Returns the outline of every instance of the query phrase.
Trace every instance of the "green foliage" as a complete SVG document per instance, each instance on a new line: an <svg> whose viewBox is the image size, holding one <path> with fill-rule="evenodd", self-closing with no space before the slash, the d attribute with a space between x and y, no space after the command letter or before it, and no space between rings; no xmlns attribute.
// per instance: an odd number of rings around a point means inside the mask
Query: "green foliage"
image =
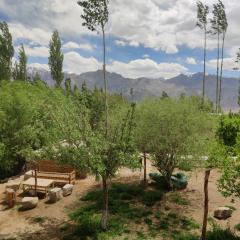
<svg viewBox="0 0 240 240"><path fill-rule="evenodd" d="M209 114L199 109L199 104L197 101L193 101L192 98L184 97L184 98L177 100L166 98L162 100L156 99L147 100L140 104L138 106L137 110L138 124L136 136L138 146L142 149L144 148L153 155L154 164L165 179L170 188L172 188L170 179L174 170L179 164L181 162L195 162L202 163L200 156L204 156L207 152L212 139L214 139L214 122Z"/></svg>
<svg viewBox="0 0 240 240"><path fill-rule="evenodd" d="M177 192L176 192L172 194L171 193L170 200L171 201L179 205L190 205L190 201L184 198Z"/></svg>
<svg viewBox="0 0 240 240"><path fill-rule="evenodd" d="M163 196L163 192L158 190L159 191L154 190L156 191L148 191L144 192L143 199L143 203L148 206L153 206L156 202L161 201Z"/></svg>
<svg viewBox="0 0 240 240"><path fill-rule="evenodd" d="M71 124L72 115L78 115L73 112L74 106L73 100L65 96L62 90L58 90L50 89L40 82L33 85L31 84L18 81L19 82L4 83L1 85L0 100L0 129L1 133L0 140L0 178L3 178L19 172L26 161L27 160L33 160L33 152L47 146L64 139L62 134L61 127L68 128L68 124ZM72 114L70 115L63 115L66 113L66 109L71 109ZM54 114L55 119L51 118ZM61 119L61 125L58 124Z"/></svg>
<svg viewBox="0 0 240 240"><path fill-rule="evenodd" d="M108 5L109 1L107 0L101 0L95 1L97 0L90 0L88 1L84 0L80 0L82 1L78 1L79 6L81 6L82 7L84 12L81 16L84 21L82 26L86 26L89 30L94 31L96 31L98 26L99 26L103 29L105 25L108 21Z"/></svg>
<svg viewBox="0 0 240 240"><path fill-rule="evenodd" d="M207 233L207 240L227 240L225 239L230 240L240 240L240 237L236 236L230 229L222 229L219 227L215 228L213 230Z"/></svg>
<svg viewBox="0 0 240 240"><path fill-rule="evenodd" d="M235 230L240 231L240 223L238 224L236 224L234 228Z"/></svg>
<svg viewBox="0 0 240 240"><path fill-rule="evenodd" d="M11 78L11 70L12 58L14 55L14 50L12 40L12 36L9 30L8 26L6 22L0 22L0 80L10 80Z"/></svg>
<svg viewBox="0 0 240 240"><path fill-rule="evenodd" d="M19 50L19 57L18 55L19 61L15 63L15 68L13 72L13 76L14 80L27 81L27 57L25 53L24 47L22 44Z"/></svg>
<svg viewBox="0 0 240 240"><path fill-rule="evenodd" d="M181 235L177 234L176 234L173 239L176 240L199 240L199 237L195 236L197 235L189 234L179 234Z"/></svg>
<svg viewBox="0 0 240 240"><path fill-rule="evenodd" d="M127 229L127 221L139 223L143 222L150 227L152 224L151 215L152 217L152 211L143 206L148 202L151 206L155 202L160 201L162 196L158 191L145 191L140 185L132 184L127 184L115 183L109 190L109 202L110 222L109 230L107 233L108 237L112 236L112 237L121 235L123 233L130 233ZM98 236L103 233L100 229L100 221L101 209L103 200L103 196L102 191L91 191L81 198L85 206L76 210L70 214L71 219L78 223L78 236ZM135 204L137 202L143 205L136 208Z"/></svg>
<svg viewBox="0 0 240 240"><path fill-rule="evenodd" d="M233 150L233 149L236 145L238 141L238 136L240 132L240 118L238 114L234 115L232 114L227 115L229 116L223 116L220 121L217 133L218 135L218 136L223 143L225 145L231 149L229 150Z"/></svg>
<svg viewBox="0 0 240 240"><path fill-rule="evenodd" d="M50 51L49 62L49 66L51 71L51 75L54 81L55 81L56 87L61 87L61 84L64 78L64 73L62 72L64 55L63 54L61 51L61 39L60 39L58 31L54 31L52 37L52 38L49 44Z"/></svg>
<svg viewBox="0 0 240 240"><path fill-rule="evenodd" d="M219 189L225 197L233 196L234 197L240 197L240 180L239 182L240 176L240 160L239 158L235 159L231 158L227 157L229 158L226 158L221 169L222 169L222 174L220 180L218 181L218 185Z"/></svg>

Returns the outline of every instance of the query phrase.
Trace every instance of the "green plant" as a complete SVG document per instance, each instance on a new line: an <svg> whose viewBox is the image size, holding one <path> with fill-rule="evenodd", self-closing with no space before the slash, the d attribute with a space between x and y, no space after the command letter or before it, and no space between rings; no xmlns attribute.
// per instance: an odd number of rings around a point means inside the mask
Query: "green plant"
<svg viewBox="0 0 240 240"><path fill-rule="evenodd" d="M190 205L190 201L189 200L184 198L177 192L173 193L170 197L170 201L175 203L179 205Z"/></svg>
<svg viewBox="0 0 240 240"><path fill-rule="evenodd" d="M240 222L238 225L237 223L234 227L234 229L237 229L235 230L240 231Z"/></svg>
<svg viewBox="0 0 240 240"><path fill-rule="evenodd" d="M145 205L149 206L153 206L156 202L161 201L163 196L163 192L159 190L154 190L156 191L146 191L143 193L142 200Z"/></svg>

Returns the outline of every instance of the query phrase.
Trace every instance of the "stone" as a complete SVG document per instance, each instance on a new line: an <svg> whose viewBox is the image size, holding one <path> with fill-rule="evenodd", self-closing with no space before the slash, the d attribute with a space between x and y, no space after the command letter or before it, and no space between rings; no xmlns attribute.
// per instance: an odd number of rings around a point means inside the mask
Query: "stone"
<svg viewBox="0 0 240 240"><path fill-rule="evenodd" d="M226 207L221 207L217 208L214 212L214 217L220 220L225 220L231 217L232 216L232 212L233 212L230 208Z"/></svg>
<svg viewBox="0 0 240 240"><path fill-rule="evenodd" d="M63 188L63 196L65 197L71 195L73 190L73 185L71 184L66 184Z"/></svg>
<svg viewBox="0 0 240 240"><path fill-rule="evenodd" d="M21 181L17 181L11 180L6 184L6 189L13 189L15 192L19 190L21 183Z"/></svg>
<svg viewBox="0 0 240 240"><path fill-rule="evenodd" d="M39 200L38 197L24 197L21 202L22 209L25 210L29 210L35 208L37 205Z"/></svg>
<svg viewBox="0 0 240 240"><path fill-rule="evenodd" d="M50 203L54 203L60 200L60 198L61 200L63 196L62 195L62 189L60 188L54 188L50 190L48 194L49 201Z"/></svg>

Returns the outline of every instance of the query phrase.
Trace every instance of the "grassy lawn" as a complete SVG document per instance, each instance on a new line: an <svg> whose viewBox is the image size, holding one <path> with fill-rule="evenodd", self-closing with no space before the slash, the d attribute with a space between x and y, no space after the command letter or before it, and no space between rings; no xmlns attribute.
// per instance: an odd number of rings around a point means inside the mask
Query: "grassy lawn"
<svg viewBox="0 0 240 240"><path fill-rule="evenodd" d="M66 235L65 239L98 239L102 240L107 239L120 239L127 240L134 239L138 240L143 239L171 239L175 240L182 239L181 237L192 232L195 233L199 226L194 220L180 214L167 206L169 202L179 205L179 207L188 205L191 203L186 199L185 199L177 192L170 193L166 199L165 192L159 189L151 188L144 190L142 186L137 184L129 184L113 183L109 191L109 210L110 214L109 219L109 232L102 232L99 227L100 225L102 201L102 194L101 190L90 191L88 194L81 198L80 203L81 207L70 214L70 218L76 223L75 231L70 235L72 236ZM191 240L196 238L187 238Z"/></svg>

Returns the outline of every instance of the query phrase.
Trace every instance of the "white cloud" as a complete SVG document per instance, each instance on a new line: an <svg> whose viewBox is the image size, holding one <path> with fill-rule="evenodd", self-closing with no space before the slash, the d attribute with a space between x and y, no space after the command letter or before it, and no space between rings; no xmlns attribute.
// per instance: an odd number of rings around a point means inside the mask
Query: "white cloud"
<svg viewBox="0 0 240 240"><path fill-rule="evenodd" d="M127 45L127 42L120 40L115 40L115 44L118 46L122 46L123 47Z"/></svg>
<svg viewBox="0 0 240 240"><path fill-rule="evenodd" d="M49 43L51 36L51 32L49 32L43 29L39 28L29 28L19 23L9 23L10 32L12 33L13 39L15 41L19 40L20 39L26 39L32 42L32 44L39 44L45 46L47 46Z"/></svg>
<svg viewBox="0 0 240 240"><path fill-rule="evenodd" d="M101 68L102 64L96 59L92 57L88 58L82 57L79 53L72 51L67 53L64 56L64 71L78 74L91 71L95 71Z"/></svg>
<svg viewBox="0 0 240 240"><path fill-rule="evenodd" d="M48 64L33 63L32 63L27 66L30 68L34 68L35 69L49 71L49 68Z"/></svg>
<svg viewBox="0 0 240 240"><path fill-rule="evenodd" d="M97 46L93 46L87 43L83 44L79 44L74 42L69 41L71 42L68 42L63 45L63 49L71 50L72 49L79 49L87 51L93 51L96 47Z"/></svg>
<svg viewBox="0 0 240 240"><path fill-rule="evenodd" d="M151 57L147 54L145 54L141 57L145 58L149 58Z"/></svg>
<svg viewBox="0 0 240 240"><path fill-rule="evenodd" d="M224 58L224 61L223 70L229 71L233 71L233 68L237 67L236 66L235 59L233 58ZM217 59L214 59L207 61L207 63L206 63L209 68L216 69L217 65Z"/></svg>
<svg viewBox="0 0 240 240"><path fill-rule="evenodd" d="M25 52L27 56L36 57L48 57L49 55L49 48L44 46L37 47L33 47L28 45L24 45ZM18 51L20 46L18 46L15 48L18 53Z"/></svg>
<svg viewBox="0 0 240 240"><path fill-rule="evenodd" d="M186 63L192 65L196 65L197 63L196 59L192 58L193 57L189 57L186 59Z"/></svg>
<svg viewBox="0 0 240 240"><path fill-rule="evenodd" d="M161 50L171 54L177 53L180 46L186 46L192 48L203 47L203 36L202 31L196 28L196 1L190 0L112 0L110 3L110 20L107 32L120 39L115 43L123 46L128 45L136 47L140 45L157 50ZM15 38L26 38L46 46L49 41L51 32L57 28L63 38L72 41L77 39L86 34L91 35L92 33L82 26L82 21L80 17L82 10L77 4L75 0L43 0L39 1L35 0L0 0L0 7L1 11L8 16ZM229 25L226 41L227 54L232 57L232 52L239 44L240 33L237 31L240 20L239 12L240 8L239 0L223 0L226 7L228 17ZM208 44L208 49L216 48L216 37L209 37ZM217 1L214 0L202 0L210 6Z"/></svg>
<svg viewBox="0 0 240 240"><path fill-rule="evenodd" d="M137 59L126 63L118 61L114 61L107 65L107 71L119 73L125 77L134 78L144 77L155 78L170 78L178 75L181 73L187 73L188 69L181 65L177 63L157 63L152 60L148 59ZM78 53L73 51L65 54L64 61L64 71L72 73L82 74L81 73L92 71L95 71L102 68L102 63L93 57L89 58L85 58Z"/></svg>
<svg viewBox="0 0 240 240"><path fill-rule="evenodd" d="M109 67L108 65L108 70L112 72L115 72L121 74L125 77L134 78L146 77L153 78L170 78L178 75L181 73L187 73L188 69L181 65L177 63L157 63L154 61L150 59L138 59L125 63L118 61L113 61Z"/></svg>

